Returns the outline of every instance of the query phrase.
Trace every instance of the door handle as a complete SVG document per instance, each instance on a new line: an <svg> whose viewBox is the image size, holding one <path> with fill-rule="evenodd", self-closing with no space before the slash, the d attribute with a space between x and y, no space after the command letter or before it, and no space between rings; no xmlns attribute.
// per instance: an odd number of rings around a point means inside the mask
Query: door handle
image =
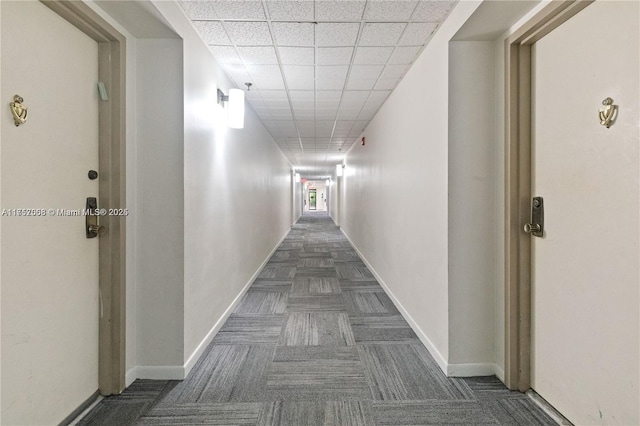
<svg viewBox="0 0 640 426"><path fill-rule="evenodd" d="M538 237L543 237L544 227L544 206L542 197L533 197L532 201L531 212L531 223L524 223L524 232L532 235Z"/></svg>
<svg viewBox="0 0 640 426"><path fill-rule="evenodd" d="M94 197L87 197L86 201L85 218L86 234L86 238L94 238L98 236L102 235L106 232L106 228L104 226L98 225L98 218L100 214L97 205L97 199Z"/></svg>

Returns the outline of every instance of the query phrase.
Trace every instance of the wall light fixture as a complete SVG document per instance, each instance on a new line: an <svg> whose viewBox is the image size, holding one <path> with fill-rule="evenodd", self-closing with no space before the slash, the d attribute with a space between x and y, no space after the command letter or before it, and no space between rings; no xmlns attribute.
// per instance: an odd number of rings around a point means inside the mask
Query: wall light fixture
<svg viewBox="0 0 640 426"><path fill-rule="evenodd" d="M226 102L229 108L227 121L228 127L236 129L242 129L244 126L244 92L240 89L230 89L228 96L223 93L221 89L217 89L217 103L224 107Z"/></svg>

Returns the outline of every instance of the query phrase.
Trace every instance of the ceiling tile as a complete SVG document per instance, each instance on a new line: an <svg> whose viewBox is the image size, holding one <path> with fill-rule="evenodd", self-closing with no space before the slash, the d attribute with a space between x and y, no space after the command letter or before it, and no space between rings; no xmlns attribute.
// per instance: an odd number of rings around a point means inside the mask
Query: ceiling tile
<svg viewBox="0 0 640 426"><path fill-rule="evenodd" d="M353 47L318 47L318 65L350 65L353 52Z"/></svg>
<svg viewBox="0 0 640 426"><path fill-rule="evenodd" d="M289 101L286 99L279 99L275 100L265 100L264 103L265 107L268 108L273 109L275 113L276 111L277 110L283 108L289 109Z"/></svg>
<svg viewBox="0 0 640 426"><path fill-rule="evenodd" d="M308 100L313 100L314 98L314 92L309 90L301 91L291 90L289 93L291 97L292 101L293 99Z"/></svg>
<svg viewBox="0 0 640 426"><path fill-rule="evenodd" d="M398 43L400 46L422 46L428 41L432 34L437 29L437 24L431 23L409 23Z"/></svg>
<svg viewBox="0 0 640 426"><path fill-rule="evenodd" d="M225 22L225 26L233 43L237 45L251 45L255 46L262 45L269 45L273 44L267 22ZM213 44L225 44L223 43L210 43Z"/></svg>
<svg viewBox="0 0 640 426"><path fill-rule="evenodd" d="M296 1L285 1L281 0L279 1L270 1L266 2L269 10L270 19L276 21L314 21L314 2L306 0Z"/></svg>
<svg viewBox="0 0 640 426"><path fill-rule="evenodd" d="M231 45L232 43L220 22L202 21L194 21L193 24L196 29L200 34L206 44L215 45Z"/></svg>
<svg viewBox="0 0 640 426"><path fill-rule="evenodd" d="M439 23L443 21L456 4L456 1L440 1L422 0L417 7L411 19L414 21L429 22L435 22Z"/></svg>
<svg viewBox="0 0 640 426"><path fill-rule="evenodd" d="M287 100L288 98L286 91L282 90L260 90L259 92L261 96L262 99L267 100Z"/></svg>
<svg viewBox="0 0 640 426"><path fill-rule="evenodd" d="M315 82L313 78L293 79L287 78L287 87L291 90L304 90L313 89L315 86Z"/></svg>
<svg viewBox="0 0 640 426"><path fill-rule="evenodd" d="M210 2L200 1L180 1L179 3L185 12L189 19L196 20L212 20L218 18Z"/></svg>
<svg viewBox="0 0 640 426"><path fill-rule="evenodd" d="M355 45L359 29L359 23L320 23L316 25L316 42L318 46L333 46L337 47L342 46L351 46Z"/></svg>
<svg viewBox="0 0 640 426"><path fill-rule="evenodd" d="M213 54L217 61L221 64L242 64L241 60L234 47L232 46L214 46L210 45L209 49Z"/></svg>
<svg viewBox="0 0 640 426"><path fill-rule="evenodd" d="M320 90L316 92L316 99L319 100L340 100L342 95L342 91L338 90Z"/></svg>
<svg viewBox="0 0 640 426"><path fill-rule="evenodd" d="M407 64L412 63L421 48L416 46L414 47L396 47L394 51L389 60L389 64Z"/></svg>
<svg viewBox="0 0 640 426"><path fill-rule="evenodd" d="M402 21L408 21L415 9L419 1L399 1L380 0L376 1L369 1L367 4L364 15L364 21L381 21L385 22Z"/></svg>
<svg viewBox="0 0 640 426"><path fill-rule="evenodd" d="M284 90L285 87L282 79L280 76L277 78L253 78L253 82L256 88L260 90Z"/></svg>
<svg viewBox="0 0 640 426"><path fill-rule="evenodd" d="M405 23L367 23L364 28L359 43L360 46L395 46L403 31L406 25Z"/></svg>
<svg viewBox="0 0 640 426"><path fill-rule="evenodd" d="M266 19L261 1L229 0L231 1L216 0L211 2L216 13L219 19L227 19L262 20Z"/></svg>
<svg viewBox="0 0 640 426"><path fill-rule="evenodd" d="M379 79L376 84L374 88L374 90L393 90L399 82L401 80L395 79Z"/></svg>
<svg viewBox="0 0 640 426"><path fill-rule="evenodd" d="M335 108L316 108L316 113L315 118L319 120L334 120L337 114L337 104Z"/></svg>
<svg viewBox="0 0 640 426"><path fill-rule="evenodd" d="M408 65L387 65L381 75L381 79L401 79L409 67Z"/></svg>
<svg viewBox="0 0 640 426"><path fill-rule="evenodd" d="M386 64L393 51L393 47L357 47L356 53L353 64Z"/></svg>
<svg viewBox="0 0 640 426"><path fill-rule="evenodd" d="M247 65L245 67L249 73L251 75L255 78L259 78L263 79L268 78L281 78L281 73L279 65ZM264 89L259 89L260 90L266 90Z"/></svg>
<svg viewBox="0 0 640 426"><path fill-rule="evenodd" d="M238 52L244 63L249 65L256 64L254 65L274 64L278 63L274 47L272 46L264 46L256 47L240 46L238 48Z"/></svg>
<svg viewBox="0 0 640 426"><path fill-rule="evenodd" d="M368 121L372 119L379 108L374 109L370 109L366 108L361 110L358 116L359 121L360 120L366 120Z"/></svg>
<svg viewBox="0 0 640 426"><path fill-rule="evenodd" d="M282 63L286 65L288 64L301 65L315 65L315 49L312 47L279 47L278 49Z"/></svg>
<svg viewBox="0 0 640 426"><path fill-rule="evenodd" d="M235 81L241 84L246 81L251 81L252 79L247 71L245 66L240 64L221 64L226 74Z"/></svg>
<svg viewBox="0 0 640 426"><path fill-rule="evenodd" d="M305 99L292 99L292 104L294 108L294 109L298 110L299 109L311 109L313 110L315 106L315 102L313 100Z"/></svg>
<svg viewBox="0 0 640 426"><path fill-rule="evenodd" d="M369 91L350 91L346 90L348 91L343 92L342 101L349 101L353 100L362 101L364 102L369 97L370 93Z"/></svg>
<svg viewBox="0 0 640 426"><path fill-rule="evenodd" d="M361 109L355 108L341 108L338 112L338 116L340 120L354 120L358 117L360 110Z"/></svg>
<svg viewBox="0 0 640 426"><path fill-rule="evenodd" d="M366 80L360 79L350 78L346 88L349 90L372 90L375 85L376 81L375 79Z"/></svg>
<svg viewBox="0 0 640 426"><path fill-rule="evenodd" d="M292 80L297 79L309 79L314 80L314 72L315 68L314 66L294 65L284 65L283 67L285 76L287 80L292 79Z"/></svg>
<svg viewBox="0 0 640 426"><path fill-rule="evenodd" d="M365 6L365 1L327 1L321 0L319 1L315 1L315 19L318 21L359 21L362 19Z"/></svg>
<svg viewBox="0 0 640 426"><path fill-rule="evenodd" d="M247 99L247 100L254 109L259 108L266 108L263 100L261 99Z"/></svg>
<svg viewBox="0 0 640 426"><path fill-rule="evenodd" d="M387 98L391 93L391 91L372 91L367 101L367 105L382 105L382 104Z"/></svg>
<svg viewBox="0 0 640 426"><path fill-rule="evenodd" d="M314 46L314 24L310 23L299 23L279 22L275 22L272 24L276 43L281 46Z"/></svg>
<svg viewBox="0 0 640 426"><path fill-rule="evenodd" d="M345 82L348 66L317 66L316 81L316 88L319 90L342 90Z"/></svg>
<svg viewBox="0 0 640 426"><path fill-rule="evenodd" d="M247 90L245 93L245 98L250 101L259 100L261 101L262 99L258 90Z"/></svg>
<svg viewBox="0 0 640 426"><path fill-rule="evenodd" d="M352 65L350 73L350 79L365 79L374 80L378 78L384 67L383 65Z"/></svg>
<svg viewBox="0 0 640 426"><path fill-rule="evenodd" d="M321 99L317 99L316 102L316 107L325 109L328 108L337 108L339 105L340 100L338 99L331 99L327 100Z"/></svg>

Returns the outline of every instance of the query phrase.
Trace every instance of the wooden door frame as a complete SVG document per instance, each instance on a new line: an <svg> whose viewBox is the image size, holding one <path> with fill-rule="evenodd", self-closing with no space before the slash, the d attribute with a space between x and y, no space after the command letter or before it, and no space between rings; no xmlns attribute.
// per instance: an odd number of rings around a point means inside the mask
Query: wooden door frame
<svg viewBox="0 0 640 426"><path fill-rule="evenodd" d="M526 391L530 388L531 370L531 237L522 230L522 225L530 220L532 195L531 190L531 46L539 40L593 2L594 0L560 0L550 2L505 41L505 371L505 385L512 390Z"/></svg>
<svg viewBox="0 0 640 426"><path fill-rule="evenodd" d="M124 209L126 200L125 185L126 160L125 137L125 112L126 40L124 36L86 4L80 1L58 0L39 0L45 5L98 43L98 79L105 84L108 91L108 101L99 101L99 207L110 209ZM126 277L125 269L126 249L125 216L106 215L100 218L101 224L106 226L107 232L99 238L99 289L101 314L99 318L99 392L103 395L119 394L125 389L125 311Z"/></svg>

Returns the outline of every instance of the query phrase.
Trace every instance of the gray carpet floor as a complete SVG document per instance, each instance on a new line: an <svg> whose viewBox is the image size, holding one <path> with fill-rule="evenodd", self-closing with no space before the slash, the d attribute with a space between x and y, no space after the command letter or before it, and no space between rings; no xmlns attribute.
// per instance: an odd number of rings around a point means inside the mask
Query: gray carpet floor
<svg viewBox="0 0 640 426"><path fill-rule="evenodd" d="M307 214L298 221L186 379L182 381L137 380L120 396L106 398L81 421L81 425L351 425L356 426L459 424L524 425L551 425L556 424L524 394L508 391L496 377L447 378L337 227L326 214Z"/></svg>

